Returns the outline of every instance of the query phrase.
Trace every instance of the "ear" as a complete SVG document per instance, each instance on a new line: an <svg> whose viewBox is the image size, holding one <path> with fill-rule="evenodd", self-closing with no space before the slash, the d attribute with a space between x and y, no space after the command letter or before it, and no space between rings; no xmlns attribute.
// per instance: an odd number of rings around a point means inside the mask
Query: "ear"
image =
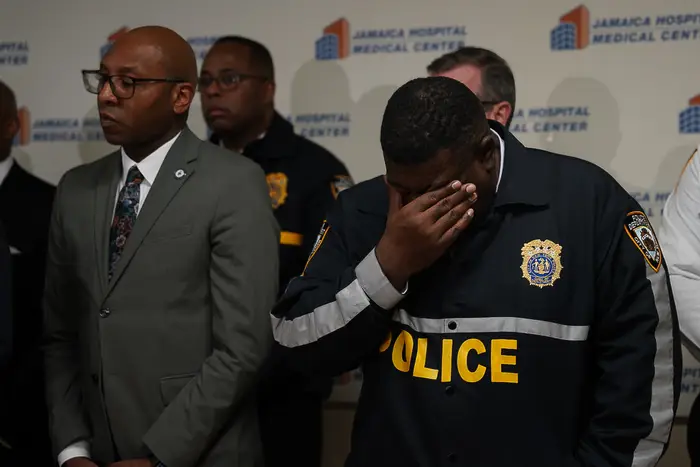
<svg viewBox="0 0 700 467"><path fill-rule="evenodd" d="M270 82L265 83L264 90L264 99L266 103L274 104L274 100L276 89L276 83L272 81L268 81Z"/></svg>
<svg viewBox="0 0 700 467"><path fill-rule="evenodd" d="M499 147L496 135L489 130L487 135L483 136L477 146L475 157L477 161L487 170L493 169L496 165L496 158L493 157Z"/></svg>
<svg viewBox="0 0 700 467"><path fill-rule="evenodd" d="M486 114L486 118L497 121L505 127L511 115L513 110L511 105L507 102L501 102L492 106L492 107Z"/></svg>
<svg viewBox="0 0 700 467"><path fill-rule="evenodd" d="M13 140L19 131L19 120L18 116L14 116L13 118L9 118L2 126L0 129L0 140L11 141Z"/></svg>
<svg viewBox="0 0 700 467"><path fill-rule="evenodd" d="M187 112L194 98L195 92L194 86L190 83L179 83L173 89L172 99L173 101L173 109L177 115L181 115Z"/></svg>

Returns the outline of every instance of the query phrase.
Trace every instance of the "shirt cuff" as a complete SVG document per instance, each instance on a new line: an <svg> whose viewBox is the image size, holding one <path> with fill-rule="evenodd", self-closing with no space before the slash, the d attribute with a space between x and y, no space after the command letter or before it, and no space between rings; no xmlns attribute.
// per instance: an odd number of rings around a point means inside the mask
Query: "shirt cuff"
<svg viewBox="0 0 700 467"><path fill-rule="evenodd" d="M372 301L385 310L389 310L395 307L405 296L408 290L408 283L401 293L395 289L383 272L376 256L374 248L358 265L355 270L356 276L359 283L365 293Z"/></svg>
<svg viewBox="0 0 700 467"><path fill-rule="evenodd" d="M89 445L87 441L82 440L74 443L65 448L58 456L58 465L61 466L66 462L74 458L81 457L90 458Z"/></svg>

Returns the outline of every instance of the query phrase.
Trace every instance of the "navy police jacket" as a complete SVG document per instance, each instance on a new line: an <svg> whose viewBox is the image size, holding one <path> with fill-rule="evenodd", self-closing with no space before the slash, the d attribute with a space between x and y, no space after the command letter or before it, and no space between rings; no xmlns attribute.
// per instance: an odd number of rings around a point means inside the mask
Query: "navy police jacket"
<svg viewBox="0 0 700 467"><path fill-rule="evenodd" d="M276 112L271 124L264 136L248 145L243 151L243 155L258 163L265 172L274 213L281 230L280 237L280 267L279 288L282 293L290 280L301 273L314 243L319 228L339 193L353 184L352 180L345 165L325 148L295 133L292 124ZM219 139L215 134L209 140L215 144L219 144Z"/></svg>
<svg viewBox="0 0 700 467"><path fill-rule="evenodd" d="M336 375L361 365L364 377L346 467L472 466L477 467L654 467L667 444L678 399L680 380L680 348L676 315L662 253L651 225L640 207L611 176L593 164L578 159L527 148L495 122L490 124L501 135L504 165L500 185L489 215L478 225L472 225L437 263L409 280L407 291L396 291L384 275L373 252L385 228L389 199L381 176L343 191L322 229L303 276L293 280L272 313L275 339L294 368L311 373Z"/></svg>

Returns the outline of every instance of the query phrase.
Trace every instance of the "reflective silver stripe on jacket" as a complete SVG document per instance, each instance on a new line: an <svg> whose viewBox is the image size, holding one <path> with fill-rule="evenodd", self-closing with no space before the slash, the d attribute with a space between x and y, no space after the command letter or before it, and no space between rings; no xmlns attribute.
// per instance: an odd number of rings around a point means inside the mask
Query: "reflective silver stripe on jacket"
<svg viewBox="0 0 700 467"><path fill-rule="evenodd" d="M647 265L647 278L650 282L659 319L654 333L656 346L656 351L654 361L654 377L652 381L650 414L653 424L650 434L639 442L634 452L632 467L651 467L656 466L663 452L664 446L669 438L674 416L673 412L674 392L673 380L674 376L672 314L669 293L667 283L668 277L666 269L662 267L657 274Z"/></svg>
<svg viewBox="0 0 700 467"><path fill-rule="evenodd" d="M405 310L399 310L394 319L420 333L446 334L453 333L513 333L533 335L568 341L586 341L589 331L589 326L576 326L560 324L552 322L516 317L489 317L440 319L420 318L409 315Z"/></svg>

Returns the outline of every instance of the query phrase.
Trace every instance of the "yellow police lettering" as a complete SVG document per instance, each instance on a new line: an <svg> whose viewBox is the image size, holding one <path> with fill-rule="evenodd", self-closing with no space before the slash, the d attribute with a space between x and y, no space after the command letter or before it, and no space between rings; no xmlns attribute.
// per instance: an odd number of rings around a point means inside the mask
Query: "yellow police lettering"
<svg viewBox="0 0 700 467"><path fill-rule="evenodd" d="M485 374L487 368L481 364L477 365L476 370L472 371L468 368L468 358L469 354L472 350L481 355L487 351L483 343L477 339L467 339L460 347L458 351L457 362L457 368L460 375L463 380L469 383L475 383L481 380Z"/></svg>
<svg viewBox="0 0 700 467"><path fill-rule="evenodd" d="M495 383L518 383L518 374L511 372L504 372L502 368L503 365L514 366L516 363L516 355L504 355L502 350L517 350L517 341L513 339L494 339L491 343L491 380Z"/></svg>
<svg viewBox="0 0 700 467"><path fill-rule="evenodd" d="M441 382L450 382L452 378L452 369L453 347L453 343L452 339L444 339L442 342L442 355L441 378Z"/></svg>
<svg viewBox="0 0 700 467"><path fill-rule="evenodd" d="M417 344L417 349L415 362L413 372L413 376L432 380L436 380L438 376L438 370L426 367L427 351L428 338L419 338Z"/></svg>
<svg viewBox="0 0 700 467"><path fill-rule="evenodd" d="M471 338L462 343L457 350L456 361L457 372L462 380L468 383L477 383L483 380L490 368L490 379L492 383L503 383L518 384L519 376L515 369L517 362L516 355L512 352L517 350L518 346L517 339L492 339L488 351L488 365L480 364L474 365L475 354L480 355L487 354L487 347L481 339ZM386 352L392 346L391 358L393 366L398 370L405 373L410 373L412 377L432 380L439 380L444 383L452 382L454 357L454 339L441 339L440 369L427 366L429 338L416 338L407 331L402 330L394 341L391 331L379 349L380 353ZM416 352L414 357L414 343Z"/></svg>
<svg viewBox="0 0 700 467"><path fill-rule="evenodd" d="M412 335L405 331L402 331L397 338L392 351L392 360L395 368L400 371L405 372L409 372L412 357L414 341Z"/></svg>
<svg viewBox="0 0 700 467"><path fill-rule="evenodd" d="M380 347L379 352L382 353L386 351L389 347L391 344L392 338L392 334L393 333L389 332L387 337Z"/></svg>

